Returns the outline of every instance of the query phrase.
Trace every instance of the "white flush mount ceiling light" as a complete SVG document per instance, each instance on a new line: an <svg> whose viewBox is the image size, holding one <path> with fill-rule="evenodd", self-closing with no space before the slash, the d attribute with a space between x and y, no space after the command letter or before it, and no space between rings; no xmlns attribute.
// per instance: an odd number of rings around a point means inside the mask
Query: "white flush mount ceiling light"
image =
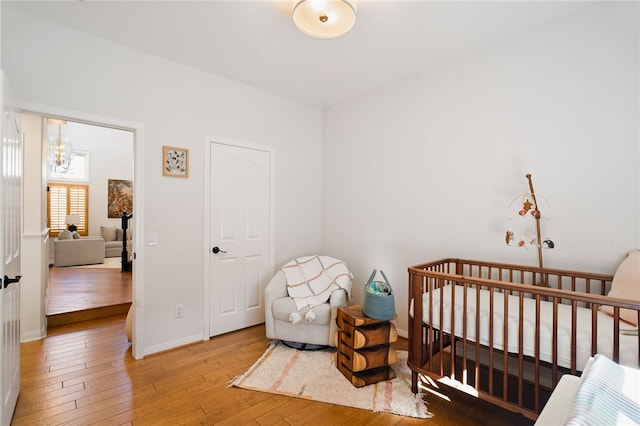
<svg viewBox="0 0 640 426"><path fill-rule="evenodd" d="M356 18L356 12L355 7L350 1L344 0L299 0L294 6L292 15L294 23L299 30L305 34L314 38L327 39L340 37L352 29L355 24Z"/></svg>

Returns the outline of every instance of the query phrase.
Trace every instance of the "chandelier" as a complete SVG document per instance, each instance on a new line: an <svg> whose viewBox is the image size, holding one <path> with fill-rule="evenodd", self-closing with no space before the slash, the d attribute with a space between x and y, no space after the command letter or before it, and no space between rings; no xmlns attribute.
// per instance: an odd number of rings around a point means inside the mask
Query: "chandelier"
<svg viewBox="0 0 640 426"><path fill-rule="evenodd" d="M65 173L69 170L72 156L71 145L68 139L62 139L61 134L61 126L66 124L66 120L52 119L48 119L49 124L58 124L58 136L49 139L49 144L48 148L49 156L49 162L52 172Z"/></svg>

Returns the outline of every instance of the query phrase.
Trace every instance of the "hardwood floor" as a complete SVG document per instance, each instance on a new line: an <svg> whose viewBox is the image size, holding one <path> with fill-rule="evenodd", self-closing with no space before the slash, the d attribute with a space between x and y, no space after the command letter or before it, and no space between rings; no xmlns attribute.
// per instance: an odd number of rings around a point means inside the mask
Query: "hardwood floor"
<svg viewBox="0 0 640 426"><path fill-rule="evenodd" d="M55 267L49 269L49 295L47 309L48 325L53 326L97 318L111 316L127 312L132 300L132 274L128 272L122 272L118 269L110 268L89 268Z"/></svg>
<svg viewBox="0 0 640 426"><path fill-rule="evenodd" d="M530 421L470 397L461 401L447 402L428 395L428 409L436 415L432 419L421 420L260 392L228 387L229 381L246 370L262 355L268 343L262 325L215 337L207 341L152 355L138 361L132 359L130 346L124 334L124 315L51 328L46 339L22 344L21 363L21 390L12 425L85 425L94 424L117 425L173 425L177 424L230 425L466 425L486 424L497 425L531 425ZM401 339L396 346L400 349L406 348L406 340Z"/></svg>

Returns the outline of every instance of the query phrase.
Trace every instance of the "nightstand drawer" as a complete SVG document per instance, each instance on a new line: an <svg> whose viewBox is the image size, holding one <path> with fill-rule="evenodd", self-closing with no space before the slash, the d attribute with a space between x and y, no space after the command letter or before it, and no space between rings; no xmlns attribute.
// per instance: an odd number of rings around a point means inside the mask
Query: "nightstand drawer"
<svg viewBox="0 0 640 426"><path fill-rule="evenodd" d="M341 360L350 371L355 372L396 364L397 356L396 350L388 345L384 345L371 348L354 349L338 339L337 349L341 354Z"/></svg>
<svg viewBox="0 0 640 426"><path fill-rule="evenodd" d="M396 377L395 371L389 366L385 366L358 372L351 371L346 365L344 355L340 352L336 352L336 365L340 372L351 382L354 387L358 388L377 383L383 381L390 380Z"/></svg>

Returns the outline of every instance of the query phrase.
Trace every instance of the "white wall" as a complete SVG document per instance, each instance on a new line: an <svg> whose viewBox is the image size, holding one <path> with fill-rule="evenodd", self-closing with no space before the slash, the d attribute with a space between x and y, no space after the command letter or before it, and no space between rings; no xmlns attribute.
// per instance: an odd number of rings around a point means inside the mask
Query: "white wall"
<svg viewBox="0 0 640 426"><path fill-rule="evenodd" d="M20 287L21 291L20 297L21 305L20 327L21 341L27 341L40 339L46 335L46 318L44 313L47 294L49 246L48 230L46 224L46 217L47 205L46 194L42 189L46 184L46 177L47 171L43 158L47 152L42 143L43 135L43 121L41 117L24 113L22 117L23 148L23 230L21 251L21 270L22 278Z"/></svg>
<svg viewBox="0 0 640 426"><path fill-rule="evenodd" d="M545 266L612 273L627 251L640 248L639 68L638 2L595 4L579 13L512 40L505 41L384 88L326 112L324 129L323 218L323 246L326 252L345 260L355 273L354 303L362 301L362 285L374 268L383 269L395 287L400 330L407 328L407 266L447 257L461 257L537 265L537 251L506 247L507 204L517 195L528 190L525 174L533 174L534 189L550 202L552 218L544 226L557 248L544 252Z"/></svg>
<svg viewBox="0 0 640 426"><path fill-rule="evenodd" d="M144 248L144 259L137 263L144 266L144 306L144 353L201 336L203 327L203 269L208 253L203 253L204 239L203 231L204 135L210 135L275 147L276 153L275 187L276 199L275 262L277 267L293 257L319 251L321 242L321 156L322 114L320 110L227 80L219 78L35 19L6 8L2 12L2 64L18 98L24 101L143 123L145 157L137 160L144 163L144 214L137 218L146 228L158 232L158 245ZM162 145L189 148L191 161L188 180L162 176ZM184 318L174 319L174 306L177 302L184 305Z"/></svg>
<svg viewBox="0 0 640 426"><path fill-rule="evenodd" d="M361 302L361 287L373 268L383 269L396 287L400 329L406 329L406 267L419 262L449 256L457 256L537 264L536 252L505 247L506 204L528 188L524 174L532 172L536 190L550 201L554 213L547 229L557 248L544 254L546 266L612 272L626 251L640 247L639 225L638 34L637 3L602 3L517 39L505 41L326 111L323 124L322 112L254 89L95 39L4 9L2 13L2 63L19 99L142 122L145 127L145 227L159 231L158 246L145 248L144 347L153 347L201 333L202 246L203 136L209 134L276 147L276 266L295 256L320 251L344 259L356 275L353 303ZM188 147L192 155L190 179L165 178L160 171L162 145ZM173 320L173 305L179 301L185 305L185 319Z"/></svg>
<svg viewBox="0 0 640 426"><path fill-rule="evenodd" d="M132 132L122 130L79 123L69 121L66 125L61 127L61 134L63 139L68 139L74 150L89 151L89 235L100 235L100 226L121 226L121 218L108 218L107 206L108 186L108 179L133 180L133 136ZM58 131L58 126L48 125L48 135L57 137Z"/></svg>

